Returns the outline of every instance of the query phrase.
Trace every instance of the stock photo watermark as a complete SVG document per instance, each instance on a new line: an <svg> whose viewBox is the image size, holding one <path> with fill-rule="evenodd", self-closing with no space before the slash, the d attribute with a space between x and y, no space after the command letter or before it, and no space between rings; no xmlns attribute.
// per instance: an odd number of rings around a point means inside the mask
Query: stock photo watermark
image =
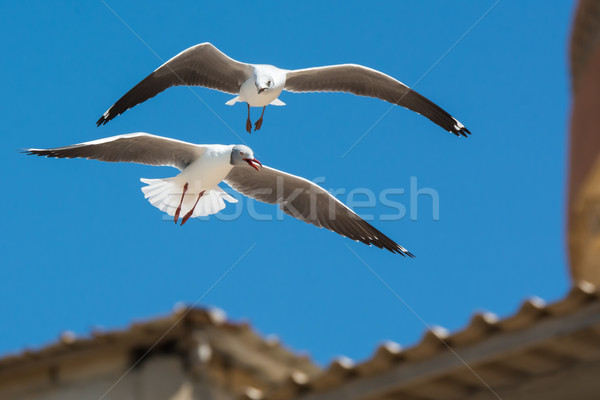
<svg viewBox="0 0 600 400"><path fill-rule="evenodd" d="M334 197L330 197L318 187L298 188L289 189L281 178L272 187L262 188L253 192L253 196L261 200L256 200L232 190L226 192L238 202L225 202L226 206L215 214L197 217L202 220L213 218L223 221L233 221L243 215L248 215L253 219L259 221L283 220L286 211L293 215L302 215L307 218L314 219L324 214L330 219L335 219L337 213L345 212L347 206L366 221L395 221L407 218L412 221L424 218L436 221L440 220L440 196L436 189L419 185L417 176L410 176L408 187L394 187L386 188L378 192L366 187L348 188L326 188L326 177L317 177L311 181ZM179 201L183 193L173 193L169 202L175 204ZM264 202L281 204L281 207L274 205L270 211L269 206L256 205ZM163 214L162 219L172 222L172 217ZM185 196L196 197L195 193L189 193ZM377 215L372 212L376 207L379 211Z"/></svg>

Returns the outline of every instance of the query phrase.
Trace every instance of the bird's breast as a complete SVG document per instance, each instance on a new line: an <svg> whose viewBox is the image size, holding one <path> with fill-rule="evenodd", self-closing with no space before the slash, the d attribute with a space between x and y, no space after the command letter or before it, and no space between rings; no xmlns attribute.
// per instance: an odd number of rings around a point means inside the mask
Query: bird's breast
<svg viewBox="0 0 600 400"><path fill-rule="evenodd" d="M195 161L182 171L178 176L182 181L188 182L196 191L211 189L218 185L229 173L233 167L230 162L230 152L225 153L221 152L214 152L208 151L204 155Z"/></svg>
<svg viewBox="0 0 600 400"><path fill-rule="evenodd" d="M244 82L241 87L239 97L241 101L246 102L252 107L263 107L269 104L273 101L278 98L284 86L278 87L277 86L272 89L263 91L259 94L257 90L254 78L250 78Z"/></svg>

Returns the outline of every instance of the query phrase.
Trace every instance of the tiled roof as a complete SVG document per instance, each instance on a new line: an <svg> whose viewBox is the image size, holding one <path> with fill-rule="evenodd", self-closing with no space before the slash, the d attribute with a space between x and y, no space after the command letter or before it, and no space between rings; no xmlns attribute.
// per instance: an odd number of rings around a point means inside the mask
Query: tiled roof
<svg viewBox="0 0 600 400"><path fill-rule="evenodd" d="M192 330L202 329L216 334L211 335L210 344L214 351L230 353L230 357L235 358L242 350L252 358L252 354L258 354L269 361L269 365L278 367L271 369L272 381L276 381L279 375L293 371L311 375L321 370L305 355L296 354L285 348L275 336L263 338L252 330L248 323L236 323L227 321L223 311L214 309L210 310L195 308L179 308L167 317L133 323L125 329L107 331L99 330L93 331L90 336L78 337L68 331L61 335L59 341L36 350L25 350L19 353L6 355L0 359L0 379L12 375L29 368L51 365L64 356L92 354L97 351L114 347L148 349L160 349L161 345L174 340L184 340ZM220 331L231 335L219 335ZM239 343L243 343L244 349L240 349Z"/></svg>
<svg viewBox="0 0 600 400"><path fill-rule="evenodd" d="M437 399L460 398L478 391L490 391L486 385L493 387L521 379L525 374L529 376L544 372L581 358L600 357L600 291L590 284L583 282L574 286L563 300L547 305L538 298L525 301L516 313L502 320L490 313L475 314L466 328L451 334L442 327L427 331L419 343L405 350L397 343L385 343L378 347L372 357L364 362L357 364L348 359L336 360L326 369L312 377L300 374L290 375L284 383L270 391L263 393L252 390L245 397L249 399L283 400L290 399L355 399L383 397L410 399Z"/></svg>
<svg viewBox="0 0 600 400"><path fill-rule="evenodd" d="M382 343L370 359L356 364L348 358L337 359L324 370L320 370L308 357L295 354L281 345L277 339L259 337L246 323L227 322L222 312L191 308L181 309L164 318L135 323L122 330L93 332L90 337L78 337L69 333L63 334L58 342L37 350L29 350L0 358L0 379L9 377L33 366L52 365L53 361L65 356L121 346L125 348L151 346L161 337L162 342L184 337L186 330L199 328L213 329L211 337L219 337L218 333L230 333L237 343L243 343L244 351L249 348L252 353L245 353L246 358L266 357L277 374L263 381L263 391L249 386L242 398L255 400L322 399L358 399L387 396L421 400L462 398L469 394L508 384L528 376L545 373L582 359L600 359L600 291L593 285L583 282L574 286L563 300L548 305L538 298L524 301L516 313L501 320L491 313L476 314L464 329L451 333L439 326L428 331L416 345L405 349L393 342ZM217 351L229 353L234 359L237 351L230 341L215 341L211 344Z"/></svg>

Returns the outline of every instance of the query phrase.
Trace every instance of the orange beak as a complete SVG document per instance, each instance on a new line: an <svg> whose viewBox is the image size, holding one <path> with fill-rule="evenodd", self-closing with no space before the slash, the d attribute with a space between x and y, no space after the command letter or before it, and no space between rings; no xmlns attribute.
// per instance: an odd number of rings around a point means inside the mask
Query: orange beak
<svg viewBox="0 0 600 400"><path fill-rule="evenodd" d="M261 166L262 168L262 166L261 162L256 159L254 159L244 158L243 160L245 161L252 167L258 171L259 171L259 168L255 165L257 164Z"/></svg>

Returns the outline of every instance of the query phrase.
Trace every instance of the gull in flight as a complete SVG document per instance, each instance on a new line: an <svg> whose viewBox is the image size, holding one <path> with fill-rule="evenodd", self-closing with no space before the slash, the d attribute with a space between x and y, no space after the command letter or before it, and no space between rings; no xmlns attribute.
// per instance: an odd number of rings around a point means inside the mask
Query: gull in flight
<svg viewBox="0 0 600 400"><path fill-rule="evenodd" d="M98 126L104 124L133 107L153 97L168 88L181 85L201 86L237 95L225 104L229 105L241 102L247 102L248 114L246 122L246 129L250 134L252 127L250 116L250 107L262 107L262 114L255 124L255 131L261 128L266 106L270 104L280 106L286 105L278 98L283 89L293 92L346 92L358 95L378 98L414 111L426 117L444 129L458 136L466 136L471 133L465 126L437 105L399 81L381 72L364 66L353 64L345 64L294 70L286 70L269 65L251 64L239 62L227 56L210 43L203 43L186 49L166 62L131 89L103 114L97 122Z"/></svg>
<svg viewBox="0 0 600 400"><path fill-rule="evenodd" d="M263 165L255 158L252 149L243 145L200 145L144 133L131 133L64 147L45 149L25 149L26 154L58 158L84 158L110 162L131 162L157 166L173 166L181 171L177 176L161 179L140 179L146 185L142 191L151 204L173 217L176 224L182 214L181 226L190 218L215 214L225 207L225 201L238 202L217 185L223 181L237 191L251 198L265 203L276 204L287 214L318 227L322 227L354 240L406 256L414 257L411 253L362 219L349 208L325 190L311 181Z"/></svg>

